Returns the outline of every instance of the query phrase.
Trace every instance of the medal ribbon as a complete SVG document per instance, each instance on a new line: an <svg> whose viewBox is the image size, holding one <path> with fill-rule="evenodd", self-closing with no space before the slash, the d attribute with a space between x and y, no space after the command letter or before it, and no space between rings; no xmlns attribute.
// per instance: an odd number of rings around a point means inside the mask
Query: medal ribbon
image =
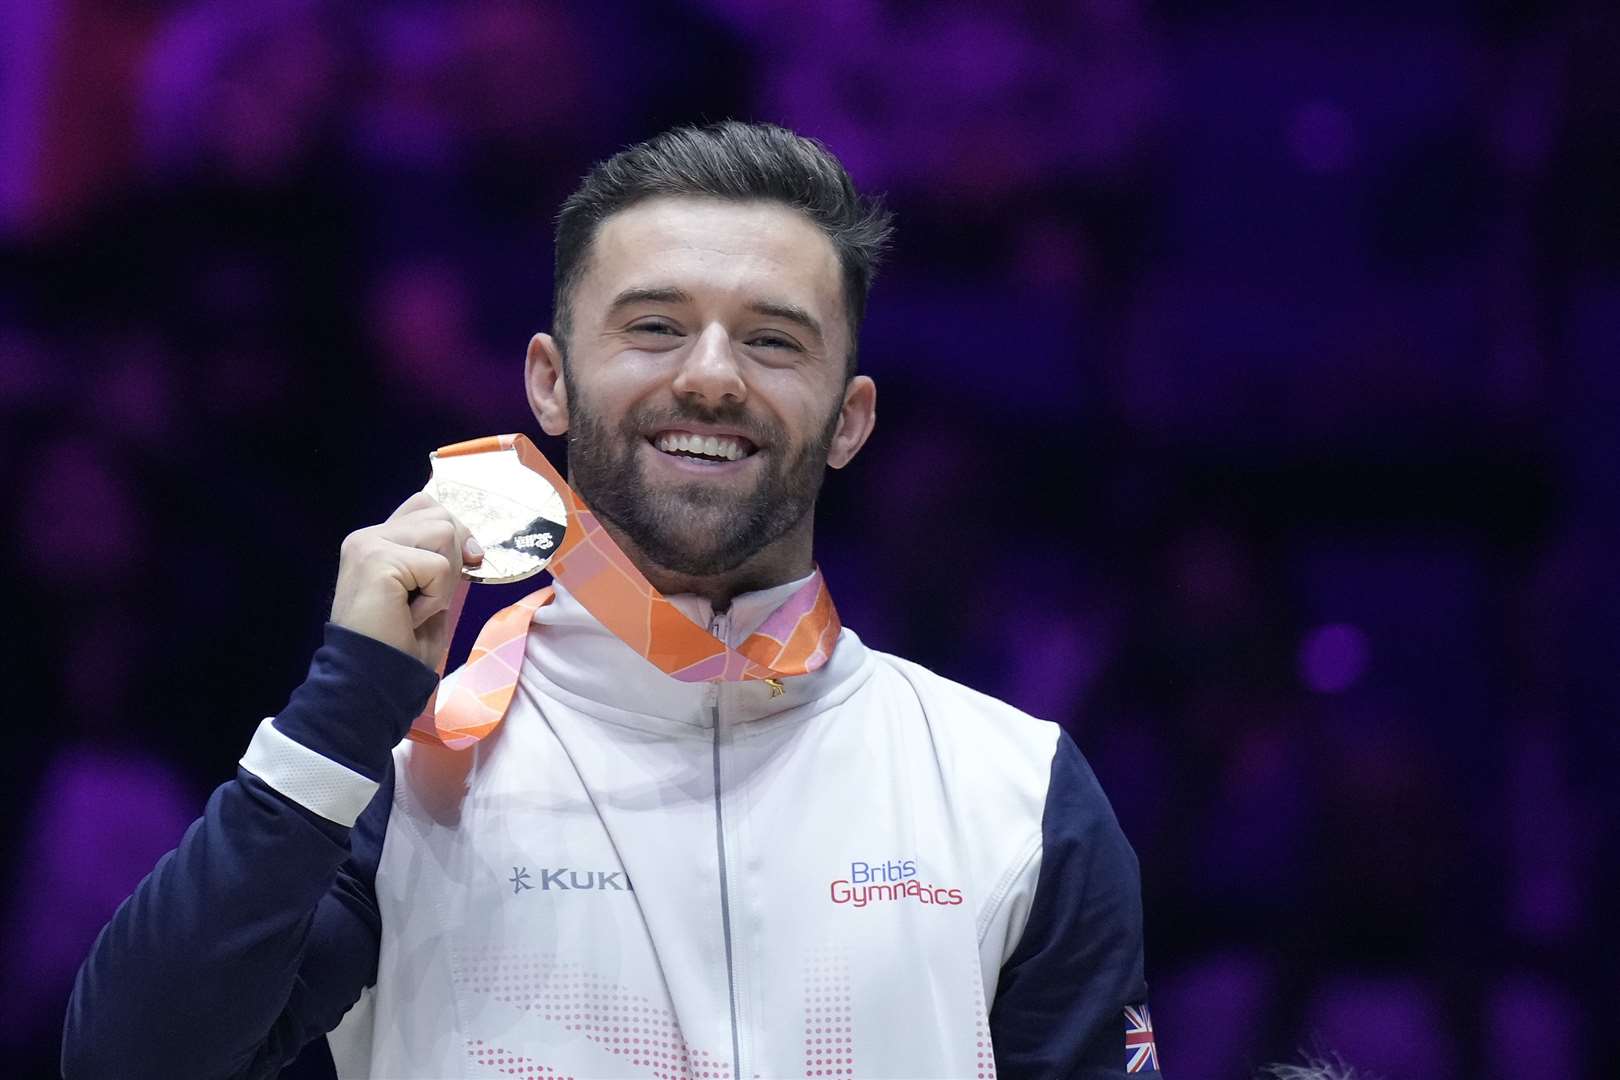
<svg viewBox="0 0 1620 1080"><path fill-rule="evenodd" d="M732 648L684 614L646 579L544 456L520 433L459 442L436 451L440 457L514 451L523 465L541 475L560 494L567 512L564 537L546 569L606 628L667 675L684 682L772 681L815 671L827 662L842 626L819 568L738 647ZM436 692L409 731L410 738L462 749L488 735L499 725L511 703L525 651L528 628L536 611L554 598L550 587L535 591L491 617L481 630L449 695L440 701ZM469 583L463 581L450 611L452 637ZM437 666L443 674L446 657Z"/></svg>

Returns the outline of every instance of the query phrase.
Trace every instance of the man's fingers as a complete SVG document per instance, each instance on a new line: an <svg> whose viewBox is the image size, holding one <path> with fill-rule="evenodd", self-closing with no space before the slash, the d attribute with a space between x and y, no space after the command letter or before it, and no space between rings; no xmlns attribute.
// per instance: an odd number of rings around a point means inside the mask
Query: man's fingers
<svg viewBox="0 0 1620 1080"><path fill-rule="evenodd" d="M413 547L397 546L391 555L400 572L401 583L410 596L409 605L413 628L421 626L428 618L450 606L458 583L457 566L442 554Z"/></svg>
<svg viewBox="0 0 1620 1080"><path fill-rule="evenodd" d="M484 552L467 527L441 508L437 507L418 511L380 526L380 535L394 542L436 551L450 558L453 551L459 553L459 563L479 564L482 560Z"/></svg>
<svg viewBox="0 0 1620 1080"><path fill-rule="evenodd" d="M437 499L426 491L417 491L392 512L385 521L393 522L409 514L425 509L442 506Z"/></svg>
<svg viewBox="0 0 1620 1080"><path fill-rule="evenodd" d="M417 514L386 524L378 529L378 538L391 543L433 552L459 563L459 555L465 530L444 512Z"/></svg>
<svg viewBox="0 0 1620 1080"><path fill-rule="evenodd" d="M332 622L408 652L431 664L448 625L446 614L453 606L462 583L460 573L464 564L482 562L482 554L463 525L429 493L417 492L401 503L387 521L349 533L341 544L339 570L332 608Z"/></svg>
<svg viewBox="0 0 1620 1080"><path fill-rule="evenodd" d="M425 646L421 655L431 658L423 661L436 666L441 663L448 650L450 628L448 623L449 611L438 611L415 627L416 639Z"/></svg>
<svg viewBox="0 0 1620 1080"><path fill-rule="evenodd" d="M419 631L436 617L447 615L450 604L448 600L421 594L411 600L409 606L413 630Z"/></svg>

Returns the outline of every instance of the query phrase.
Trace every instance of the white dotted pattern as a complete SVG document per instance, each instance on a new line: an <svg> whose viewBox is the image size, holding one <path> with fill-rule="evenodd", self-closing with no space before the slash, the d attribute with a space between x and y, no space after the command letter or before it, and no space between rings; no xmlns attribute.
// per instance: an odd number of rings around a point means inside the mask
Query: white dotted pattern
<svg viewBox="0 0 1620 1080"><path fill-rule="evenodd" d="M301 744L275 728L270 717L262 721L239 764L281 794L317 814L342 826L351 827L375 795L380 785L361 774Z"/></svg>

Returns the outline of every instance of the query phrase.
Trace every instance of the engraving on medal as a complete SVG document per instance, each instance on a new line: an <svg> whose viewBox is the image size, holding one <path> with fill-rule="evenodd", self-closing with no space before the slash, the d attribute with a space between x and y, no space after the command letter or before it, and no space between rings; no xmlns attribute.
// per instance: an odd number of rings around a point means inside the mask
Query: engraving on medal
<svg viewBox="0 0 1620 1080"><path fill-rule="evenodd" d="M540 554L552 552L559 543L564 533L564 528L553 521L542 517L537 518L512 538L512 545L519 550Z"/></svg>
<svg viewBox="0 0 1620 1080"><path fill-rule="evenodd" d="M509 583L529 578L544 569L561 545L566 532L567 513L562 498L546 479L523 465L514 450L505 450L447 456L429 455L433 474L425 488L469 530L485 551L481 566L462 568L466 578L487 583Z"/></svg>

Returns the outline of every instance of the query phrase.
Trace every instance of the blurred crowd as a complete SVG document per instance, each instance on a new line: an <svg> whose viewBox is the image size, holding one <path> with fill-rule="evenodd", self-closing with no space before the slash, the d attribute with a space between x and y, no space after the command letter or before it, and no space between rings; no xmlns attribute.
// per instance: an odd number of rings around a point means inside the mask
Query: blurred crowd
<svg viewBox="0 0 1620 1080"><path fill-rule="evenodd" d="M1620 1067L1616 911L1620 907L1619 668L1620 426L1620 13L1611 3L1371 3L1334 16L1283 5L1081 0L703 0L691 3L16 0L0 8L0 452L9 594L21 600L1 654L11 717L0 793L0 1058L48 1075L72 976L100 925L230 773L259 718L278 711L318 642L342 535L379 519L423 481L428 449L477 434L536 430L520 389L522 347L550 322L552 214L590 162L677 122L770 119L822 139L898 213L897 251L876 282L861 357L881 390L877 436L824 494L818 550L845 621L870 641L1067 726L1097 770L1142 861L1157 1044L1169 1076L1229 1080L1314 1046L1385 1080L1607 1076ZM318 1046L297 1074L323 1076Z"/></svg>

